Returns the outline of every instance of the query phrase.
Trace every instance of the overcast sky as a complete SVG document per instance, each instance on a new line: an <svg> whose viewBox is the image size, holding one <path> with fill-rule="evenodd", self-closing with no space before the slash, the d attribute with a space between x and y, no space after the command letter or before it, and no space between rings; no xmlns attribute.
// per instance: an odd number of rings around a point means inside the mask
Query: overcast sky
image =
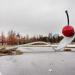
<svg viewBox="0 0 75 75"><path fill-rule="evenodd" d="M61 28L65 25L67 24L65 10L67 9L69 13L70 17L70 24L74 26L75 27L75 1L73 0L0 0L0 33L3 32L5 32L5 35L9 30L13 30L12 29L17 32L18 32L23 35L24 33L24 35L29 34L30 36L35 35L41 34L46 35L50 32L57 33L61 33Z"/></svg>

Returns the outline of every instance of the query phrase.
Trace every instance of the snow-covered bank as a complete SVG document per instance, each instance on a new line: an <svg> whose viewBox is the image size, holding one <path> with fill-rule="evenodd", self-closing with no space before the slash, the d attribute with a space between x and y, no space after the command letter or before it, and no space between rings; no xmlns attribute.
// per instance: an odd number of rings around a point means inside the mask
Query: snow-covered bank
<svg viewBox="0 0 75 75"><path fill-rule="evenodd" d="M22 52L52 52L53 51L54 53L55 49L51 47L18 47L17 51L18 50L20 50ZM75 51L75 48L69 48L67 48L72 50L70 51ZM65 51L62 49L60 50L56 50L59 51Z"/></svg>
<svg viewBox="0 0 75 75"><path fill-rule="evenodd" d="M52 44L48 42L49 43L45 42L39 41L38 42L34 42L26 44L20 45L17 46L20 47L57 47L59 43L54 43ZM75 44L70 44L65 47L69 48L75 48Z"/></svg>
<svg viewBox="0 0 75 75"><path fill-rule="evenodd" d="M20 47L16 50L19 50L23 52L43 52L54 51L51 47Z"/></svg>
<svg viewBox="0 0 75 75"><path fill-rule="evenodd" d="M73 52L49 52L47 53L26 53L22 55L12 56L8 56L0 57L0 71L2 75L75 75L75 53Z"/></svg>

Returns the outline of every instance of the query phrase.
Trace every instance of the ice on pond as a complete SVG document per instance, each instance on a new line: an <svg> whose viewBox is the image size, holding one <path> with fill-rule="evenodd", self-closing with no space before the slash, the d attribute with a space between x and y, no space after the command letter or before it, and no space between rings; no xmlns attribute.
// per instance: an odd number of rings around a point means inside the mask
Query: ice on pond
<svg viewBox="0 0 75 75"><path fill-rule="evenodd" d="M1 75L2 75L1 71L0 74Z"/></svg>
<svg viewBox="0 0 75 75"><path fill-rule="evenodd" d="M42 52L40 53L25 53L22 55L8 56L6 56L0 57L0 71L2 75L64 75L62 74L67 75L75 75L75 52L48 52L44 53L46 52L42 53ZM38 48L36 49L41 49L42 51L42 49L46 50L49 48L45 49L47 48Z"/></svg>
<svg viewBox="0 0 75 75"><path fill-rule="evenodd" d="M47 70L50 72L53 72L53 70L51 69Z"/></svg>

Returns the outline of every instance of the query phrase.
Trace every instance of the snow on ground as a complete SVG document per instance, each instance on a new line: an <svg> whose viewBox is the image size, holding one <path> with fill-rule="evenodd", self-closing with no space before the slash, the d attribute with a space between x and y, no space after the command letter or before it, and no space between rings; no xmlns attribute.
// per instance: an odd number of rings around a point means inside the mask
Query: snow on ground
<svg viewBox="0 0 75 75"><path fill-rule="evenodd" d="M18 47L17 51L18 50L19 50L23 52L54 52L55 50L53 46L53 48L51 47ZM69 48L67 48L72 50L70 51L75 51L75 48ZM60 49L62 50L56 50L59 51L64 51L64 49Z"/></svg>
<svg viewBox="0 0 75 75"><path fill-rule="evenodd" d="M0 57L0 73L3 75L75 75L75 52L54 52L50 51L52 52L49 51L49 52L33 53L35 52L29 53L25 53L22 55L10 56L6 56ZM48 50L49 48L48 49L44 48L40 48L38 49ZM36 47L35 49L37 49Z"/></svg>
<svg viewBox="0 0 75 75"><path fill-rule="evenodd" d="M19 50L23 52L44 52L55 51L50 47L20 47L16 50Z"/></svg>

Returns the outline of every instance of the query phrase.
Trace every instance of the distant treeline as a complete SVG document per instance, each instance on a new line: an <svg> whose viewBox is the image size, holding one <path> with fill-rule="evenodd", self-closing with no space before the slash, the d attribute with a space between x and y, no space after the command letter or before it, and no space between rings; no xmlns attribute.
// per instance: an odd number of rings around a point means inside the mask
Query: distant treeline
<svg viewBox="0 0 75 75"><path fill-rule="evenodd" d="M3 32L1 33L0 40L0 44L5 45L13 45L24 44L38 41L41 41L53 43L59 43L63 38L63 36L59 36L58 34L52 35L52 33L50 33L46 36L40 35L36 36L38 37L34 36L30 38L29 35L23 36L21 36L18 32L16 35L16 31L15 33L12 29L11 31L9 31L7 36L5 36ZM75 42L75 39L72 41Z"/></svg>

